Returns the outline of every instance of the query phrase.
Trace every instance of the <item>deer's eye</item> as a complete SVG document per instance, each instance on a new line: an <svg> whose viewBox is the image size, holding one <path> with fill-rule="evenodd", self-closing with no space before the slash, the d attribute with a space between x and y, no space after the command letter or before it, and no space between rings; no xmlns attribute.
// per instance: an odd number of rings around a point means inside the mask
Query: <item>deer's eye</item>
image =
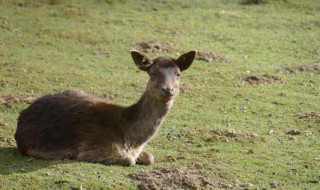
<svg viewBox="0 0 320 190"><path fill-rule="evenodd" d="M176 76L179 77L180 77L180 73L177 73Z"/></svg>
<svg viewBox="0 0 320 190"><path fill-rule="evenodd" d="M149 73L150 77L156 77L158 75L155 73L150 73L150 75Z"/></svg>

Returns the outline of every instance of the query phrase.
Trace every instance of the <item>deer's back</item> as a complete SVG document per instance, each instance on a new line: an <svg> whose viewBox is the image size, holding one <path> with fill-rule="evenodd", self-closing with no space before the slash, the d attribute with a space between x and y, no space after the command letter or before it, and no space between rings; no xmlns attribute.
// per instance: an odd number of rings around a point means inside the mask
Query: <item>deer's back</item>
<svg viewBox="0 0 320 190"><path fill-rule="evenodd" d="M28 151L36 147L41 150L37 151L44 151L69 149L75 151L80 147L91 147L108 146L112 142L121 141L123 133L121 115L123 108L117 105L109 104L102 100L80 92L68 91L62 93L45 95L39 98L26 109L22 111L18 119L18 124L15 136L19 150L26 155Z"/></svg>

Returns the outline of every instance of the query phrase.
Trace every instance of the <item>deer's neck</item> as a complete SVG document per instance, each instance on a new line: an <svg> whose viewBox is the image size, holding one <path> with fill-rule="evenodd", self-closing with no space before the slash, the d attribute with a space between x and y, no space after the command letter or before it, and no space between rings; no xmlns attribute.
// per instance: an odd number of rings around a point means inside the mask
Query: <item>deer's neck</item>
<svg viewBox="0 0 320 190"><path fill-rule="evenodd" d="M173 104L173 100L167 102L163 102L158 100L153 97L146 91L137 103L125 109L124 116L126 123L125 132L126 140L133 146L139 146L147 142L152 139L157 132L160 126L163 122L165 118Z"/></svg>

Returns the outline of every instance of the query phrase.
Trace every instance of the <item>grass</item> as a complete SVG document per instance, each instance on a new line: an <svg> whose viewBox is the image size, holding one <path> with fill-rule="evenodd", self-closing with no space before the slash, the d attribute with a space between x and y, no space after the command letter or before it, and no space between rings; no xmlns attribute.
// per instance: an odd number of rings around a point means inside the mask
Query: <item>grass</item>
<svg viewBox="0 0 320 190"><path fill-rule="evenodd" d="M156 163L151 166L136 166L131 168L73 161L48 161L32 159L19 155L13 137L19 112L28 106L25 102L17 102L7 106L0 104L0 189L93 189L135 189L136 185L128 176L142 169L149 170L161 166L170 167L182 165L193 167L200 164L204 166L201 170L213 180L220 180L224 183L219 188L241 189L236 183L253 184L252 189L270 188L274 181L277 189L318 189L320 181L320 164L319 117L308 120L298 119L299 115L310 112L320 112L320 75L312 72L298 72L294 74L283 72L283 67L320 62L320 6L317 0L296 1L292 0L253 5L243 5L242 1L228 0L207 1L203 0L143 1L101 1L44 1L13 0L0 2L0 96L19 93L32 93L38 96L48 92L54 92L72 88L80 89L101 96L111 94L115 103L128 105L137 100L143 91L147 76L135 68L129 54L135 43L152 40L167 41L176 45L176 50L169 53L149 53L153 58L162 55L175 57L179 54L194 49L201 51L211 51L228 57L228 62L212 62L196 61L191 68L182 75L182 82L186 84L185 89L178 97L169 115L157 136L146 148L156 156ZM281 82L252 86L245 84L243 78L250 75L259 75L267 73L281 77ZM221 137L210 133L214 130L226 130L233 129L240 133L253 132L265 140L241 138ZM286 134L291 128L302 131L301 135L294 136Z"/></svg>

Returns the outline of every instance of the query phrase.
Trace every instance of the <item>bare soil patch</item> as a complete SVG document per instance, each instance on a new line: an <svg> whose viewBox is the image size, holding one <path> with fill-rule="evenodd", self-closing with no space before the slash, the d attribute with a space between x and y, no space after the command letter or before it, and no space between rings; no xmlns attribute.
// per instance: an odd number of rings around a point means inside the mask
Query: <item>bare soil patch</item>
<svg viewBox="0 0 320 190"><path fill-rule="evenodd" d="M292 67L287 67L283 69L288 73L292 73L305 72L310 72L318 74L320 74L320 63L310 63L312 64L308 64L300 65Z"/></svg>
<svg viewBox="0 0 320 190"><path fill-rule="evenodd" d="M277 76L275 76L268 74L263 74L265 75L248 76L243 79L247 84L252 85L261 85L266 84L273 83L281 81L281 78Z"/></svg>
<svg viewBox="0 0 320 190"><path fill-rule="evenodd" d="M8 107L11 107L11 104L16 103L25 103L30 104L38 97L35 94L31 93L23 93L25 94L19 93L14 93L12 94L0 96L0 105L4 105Z"/></svg>
<svg viewBox="0 0 320 190"><path fill-rule="evenodd" d="M228 58L227 57L223 55L219 55L219 54L212 52L201 51L197 52L197 54L196 59L198 60L202 60L207 62L218 61L228 61Z"/></svg>
<svg viewBox="0 0 320 190"><path fill-rule="evenodd" d="M138 43L135 44L135 48L140 51L147 53L152 53L163 52L168 53L172 52L176 49L174 44L170 43L171 42L159 41L150 41L146 42L142 42Z"/></svg>
<svg viewBox="0 0 320 190"><path fill-rule="evenodd" d="M297 116L297 119L308 121L311 121L320 122L320 112L312 111L311 112L307 112Z"/></svg>
<svg viewBox="0 0 320 190"><path fill-rule="evenodd" d="M238 140L244 140L249 139L251 141L257 140L260 141L264 141L264 138L261 137L257 134L253 132L236 132L236 130L234 129L227 129L225 130L212 130L208 132L211 134L213 134L218 136L221 137L228 142L229 142L228 138L230 138Z"/></svg>
<svg viewBox="0 0 320 190"><path fill-rule="evenodd" d="M199 169L195 169L187 167L183 167L167 168L161 167L151 170L142 170L136 174L131 174L130 176L138 185L138 190L144 190L148 189L153 190L173 189L178 190L186 190L207 189L213 189L217 188L219 184L218 182L214 182L203 174Z"/></svg>

